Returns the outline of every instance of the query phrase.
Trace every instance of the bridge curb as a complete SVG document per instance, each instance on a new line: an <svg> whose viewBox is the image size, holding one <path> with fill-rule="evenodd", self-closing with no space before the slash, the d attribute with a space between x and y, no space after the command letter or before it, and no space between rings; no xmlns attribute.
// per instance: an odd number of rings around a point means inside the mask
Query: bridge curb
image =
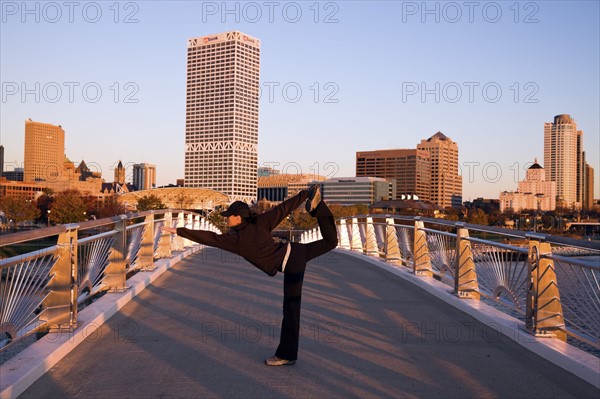
<svg viewBox="0 0 600 399"><path fill-rule="evenodd" d="M354 251L342 249L336 249L339 253L349 255L366 261L371 264L381 268L421 288L450 305L458 309L514 341L528 350L573 374L600 389L600 359L573 346L556 339L546 338L536 338L523 330L524 322L508 315L480 301L461 299L452 294L452 287L430 277L415 276L406 268L397 267L377 258L368 256Z"/></svg>
<svg viewBox="0 0 600 399"><path fill-rule="evenodd" d="M200 251L204 246L196 245L170 258L161 259L155 262L156 269L149 273L141 272L127 280L128 289L124 292L118 293L108 293L98 300L78 313L78 328L71 333L50 333L40 340L36 342L2 365L0 372L0 399L16 398L57 363L84 341L97 339L105 322L167 270L184 258L188 257Z"/></svg>

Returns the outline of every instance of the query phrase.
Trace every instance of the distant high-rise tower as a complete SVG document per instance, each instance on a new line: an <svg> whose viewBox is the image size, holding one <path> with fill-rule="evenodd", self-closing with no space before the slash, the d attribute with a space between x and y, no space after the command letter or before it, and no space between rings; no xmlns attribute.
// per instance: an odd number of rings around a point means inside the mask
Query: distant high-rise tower
<svg viewBox="0 0 600 399"><path fill-rule="evenodd" d="M4 149L3 145L0 145L0 177L2 177L4 172Z"/></svg>
<svg viewBox="0 0 600 399"><path fill-rule="evenodd" d="M221 192L229 196L231 201L238 200L251 201L256 199L257 191L259 84L260 52L260 40L236 31L188 39L187 62L186 130L185 143L185 186L207 188Z"/></svg>
<svg viewBox="0 0 600 399"><path fill-rule="evenodd" d="M575 120L565 113L554 117L554 123L544 123L544 167L547 181L555 181L557 185L557 206L581 208L584 189L584 182L583 177L584 169L583 138L583 132L577 130L577 126Z"/></svg>
<svg viewBox="0 0 600 399"><path fill-rule="evenodd" d="M583 149L583 132L579 130L577 132L577 145L576 149L577 157L577 177L576 201L581 207L583 204L583 200L585 188L584 173L585 175L585 153Z"/></svg>
<svg viewBox="0 0 600 399"><path fill-rule="evenodd" d="M24 182L47 181L60 181L66 179L63 175L65 159L65 133L61 126L58 126L26 120L25 126L24 167Z"/></svg>
<svg viewBox="0 0 600 399"><path fill-rule="evenodd" d="M125 169L120 159L118 163L118 164L114 171L114 183L121 184L119 185L124 185L125 183Z"/></svg>
<svg viewBox="0 0 600 399"><path fill-rule="evenodd" d="M436 134L417 145L417 149L425 150L430 153L431 175L431 202L445 208L449 207L462 205L462 176L459 176L458 145L442 133L438 131Z"/></svg>
<svg viewBox="0 0 600 399"><path fill-rule="evenodd" d="M401 199L403 195L417 195L418 199L425 201L430 201L431 174L430 159L430 155L428 151L417 149L394 149L390 150L366 151L356 153L356 177L376 177L396 181L396 199Z"/></svg>
<svg viewBox="0 0 600 399"><path fill-rule="evenodd" d="M148 190L153 188L156 184L156 166L151 164L143 163L139 164L133 164L133 185L136 186L137 190Z"/></svg>
<svg viewBox="0 0 600 399"><path fill-rule="evenodd" d="M588 210L592 210L594 205L594 170L592 166L586 163L585 166L584 180L585 182L585 189L583 197L583 209Z"/></svg>

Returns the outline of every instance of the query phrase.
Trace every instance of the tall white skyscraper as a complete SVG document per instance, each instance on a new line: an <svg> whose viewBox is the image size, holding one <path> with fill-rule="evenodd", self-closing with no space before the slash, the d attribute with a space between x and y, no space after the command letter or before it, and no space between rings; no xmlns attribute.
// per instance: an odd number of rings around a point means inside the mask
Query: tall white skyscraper
<svg viewBox="0 0 600 399"><path fill-rule="evenodd" d="M257 190L260 47L259 40L238 31L232 31L192 39L188 39L185 156L185 186L213 189L229 196L231 201L240 200L248 202L256 200Z"/></svg>
<svg viewBox="0 0 600 399"><path fill-rule="evenodd" d="M584 158L583 151L583 132L577 130L576 121L567 114L555 115L553 123L544 123L544 167L547 181L555 181L557 186L557 206L581 208L582 204L582 193L584 192L583 181Z"/></svg>

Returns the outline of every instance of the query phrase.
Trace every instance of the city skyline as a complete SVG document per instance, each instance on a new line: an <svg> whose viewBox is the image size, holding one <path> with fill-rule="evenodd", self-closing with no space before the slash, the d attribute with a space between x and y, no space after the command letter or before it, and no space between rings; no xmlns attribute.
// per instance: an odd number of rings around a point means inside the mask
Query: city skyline
<svg viewBox="0 0 600 399"><path fill-rule="evenodd" d="M463 177L463 199L496 198L501 191L514 189L535 157L543 161L544 124L558 114L570 114L585 135L586 161L595 169L595 198L600 198L599 155L598 3L591 2L559 2L483 3L471 14L463 8L461 20L445 3L429 3L429 11L420 9L421 3L405 2L376 3L344 2L303 3L283 2L270 16L264 3L260 19L246 3L231 3L232 14L214 2L176 4L122 2L118 12L106 4L100 20L92 24L93 16L74 13L72 24L66 16L54 23L49 9L39 6L39 23L30 15L2 6L2 102L0 137L7 169L23 166L23 121L29 119L64 126L66 151L74 161L85 160L90 168L99 168L106 180L110 180L119 159L126 165L145 162L157 165L157 186L173 183L184 176L185 102L185 55L187 39L236 29L262 40L258 164L291 173L314 173L329 177L354 176L355 151L410 148L440 130L460 146L459 166ZM494 4L500 4L502 18L493 18ZM300 7L302 17L294 23L294 7ZM103 93L96 103L98 89Z"/></svg>

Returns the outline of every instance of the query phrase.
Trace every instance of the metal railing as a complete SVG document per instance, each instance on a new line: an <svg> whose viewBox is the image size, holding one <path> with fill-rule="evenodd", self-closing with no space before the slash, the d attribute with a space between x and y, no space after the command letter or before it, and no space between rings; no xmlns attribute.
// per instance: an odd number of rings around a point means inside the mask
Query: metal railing
<svg viewBox="0 0 600 399"><path fill-rule="evenodd" d="M127 289L127 278L139 271L154 270L154 259L171 257L172 251L179 251L196 244L175 235L161 233L160 226L184 227L220 232L217 228L197 213L178 210L144 211L143 212L75 224L69 224L0 236L0 246L4 251L13 250L20 253L0 260L0 349L6 348L32 333L52 331L69 332L77 327L77 313L79 308L88 298L107 291L119 292ZM31 250L41 246L45 248Z"/></svg>
<svg viewBox="0 0 600 399"><path fill-rule="evenodd" d="M567 335L600 349L600 243L514 230L433 219L392 215L366 215L339 219L337 223L339 242L338 247L382 259L399 267L406 267L416 275L433 277L453 287L453 293L461 298L478 300L484 297L495 302L523 321L525 330L537 336L554 337L567 342ZM320 238L319 228L306 232L302 237L302 242L310 242Z"/></svg>

